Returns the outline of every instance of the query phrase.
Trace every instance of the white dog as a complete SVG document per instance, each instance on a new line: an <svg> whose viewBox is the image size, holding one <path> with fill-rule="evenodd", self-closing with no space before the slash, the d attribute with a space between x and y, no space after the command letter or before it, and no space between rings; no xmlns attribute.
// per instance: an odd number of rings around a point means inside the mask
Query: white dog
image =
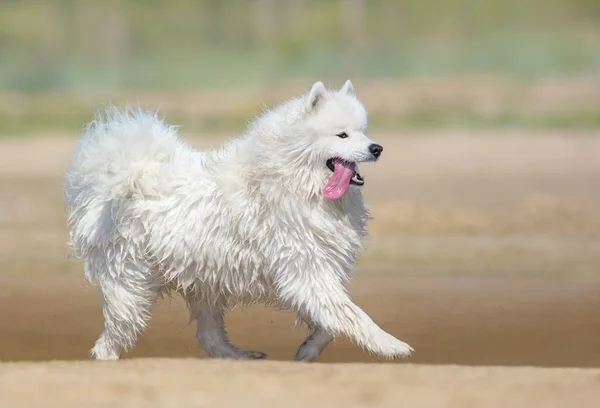
<svg viewBox="0 0 600 408"><path fill-rule="evenodd" d="M90 353L98 360L118 359L122 351L134 346L138 333L146 326L152 306L160 295L174 291L182 294L197 324L197 340L209 356L232 359L258 359L267 357L263 352L240 350L230 343L224 325L224 313L234 305L261 302L295 310L312 332L298 350L296 360L314 361L336 335L346 335L368 351L391 359L410 355L413 348L379 328L364 311L353 303L345 288L358 253L362 250L368 213L364 205L360 187L364 184L356 163L378 160L383 148L365 136L367 125L366 111L356 96L350 80L338 91L329 91L318 81L305 96L291 100L257 118L242 137L215 151L195 152L178 138L176 127L167 125L152 112L109 110L104 117L97 116L83 134L66 177L65 193L69 206L70 239L76 255L84 260L85 276L101 290L105 327Z"/></svg>

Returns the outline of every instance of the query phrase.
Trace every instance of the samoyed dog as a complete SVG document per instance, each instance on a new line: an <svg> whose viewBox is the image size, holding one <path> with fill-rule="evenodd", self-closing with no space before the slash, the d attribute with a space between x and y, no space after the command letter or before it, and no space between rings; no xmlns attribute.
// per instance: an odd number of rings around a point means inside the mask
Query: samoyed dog
<svg viewBox="0 0 600 408"><path fill-rule="evenodd" d="M381 329L363 310L352 302L346 287L366 236L365 226L370 217L364 205L361 188L364 183L357 164L377 160L384 149L366 136L368 117L349 80L337 91L326 89L322 82L315 83L307 94L288 101L254 119L243 136L217 150L195 151L178 138L177 128L164 123L154 112L111 108L91 121L83 134L66 175L65 194L69 209L70 241L76 256L83 259L86 278L100 289L105 327L90 353L98 360L113 360L135 345L137 335L146 327L154 301L163 294L180 293L197 323L197 340L210 357L230 359L263 359L264 352L242 350L231 344L224 325L224 312L236 305L263 303L297 312L298 320L307 324L310 334L297 351L296 360L314 361L335 336L347 336L369 352L392 359L410 355L413 348Z"/></svg>

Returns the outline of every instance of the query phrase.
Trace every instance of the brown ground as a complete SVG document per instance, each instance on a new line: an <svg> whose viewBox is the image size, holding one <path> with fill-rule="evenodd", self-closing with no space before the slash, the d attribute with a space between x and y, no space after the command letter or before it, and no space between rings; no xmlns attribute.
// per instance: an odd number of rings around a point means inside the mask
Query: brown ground
<svg viewBox="0 0 600 408"><path fill-rule="evenodd" d="M599 399L600 369L546 369L521 367L509 369L493 367L426 366L422 365L306 364L264 362L234 362L148 359L108 363L80 362L73 363L57 362L46 364L5 364L0 366L0 402L5 406L15 406L15 401L27 402L19 406L44 407L52 406L75 407L153 406L160 407L291 407L421 407L472 408L539 407L543 408L596 407Z"/></svg>
<svg viewBox="0 0 600 408"><path fill-rule="evenodd" d="M589 134L524 135L516 133L473 135L447 133L394 139L391 135L372 135L386 147L383 161L362 167L367 176L366 195L375 215L369 251L359 264L351 291L356 301L385 329L417 348L409 363L565 367L600 367L600 217L595 211L600 203L600 140ZM529 406L563 406L568 396L574 406L592 406L592 397L600 402L600 370L569 371L415 366L411 364L347 365L226 364L192 360L142 360L138 357L206 357L193 340L194 330L179 299L159 304L149 328L123 364L0 364L0 404L19 401L40 404L52 396L57 404L81 406L79 390L98 404L109 404L111 399L136 403L212 405L215 401L252 406L296 397L330 406L327 401L348 402L344 406L375 404L395 406L400 398L411 406L500 406L500 402L522 404L527 393ZM6 361L83 360L101 329L102 320L98 296L94 288L83 281L80 262L67 260L65 217L61 194L61 177L73 147L73 140L52 138L2 142L0 149L0 334L0 359ZM237 345L267 352L272 360L290 360L305 334L303 329L293 330L294 315L253 308L229 314L229 332ZM342 338L324 352L321 362L378 361ZM20 389L21 384L35 379L38 389ZM214 145L217 141L193 139L197 146ZM231 391L220 393L225 382Z"/></svg>

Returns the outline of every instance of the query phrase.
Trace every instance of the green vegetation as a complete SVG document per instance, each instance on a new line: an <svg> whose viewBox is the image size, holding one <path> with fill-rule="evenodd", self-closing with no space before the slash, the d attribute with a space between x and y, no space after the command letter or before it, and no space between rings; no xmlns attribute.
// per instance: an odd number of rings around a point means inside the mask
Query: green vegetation
<svg viewBox="0 0 600 408"><path fill-rule="evenodd" d="M600 129L600 111L563 113L558 115L545 114L539 115L532 115L515 113L494 115L484 115L468 111L458 112L434 112L424 111L395 116L372 115L370 121L370 129L376 131L400 131L409 129L414 130L420 129L429 130L454 128L459 129L503 129L514 128L536 130L583 130ZM84 124L92 120L92 112L88 110L61 114L49 113L27 114L20 116L0 113L0 137L20 137L33 134L39 134L47 130L64 132L77 137ZM198 117L169 115L167 121L180 125L182 130L189 133L222 134L232 135L243 132L252 116L231 115Z"/></svg>
<svg viewBox="0 0 600 408"><path fill-rule="evenodd" d="M174 0L169 2L129 0L13 0L0 2L0 90L17 91L139 89L240 88L296 77L401 77L499 74L528 79L562 76L597 76L600 72L600 2L596 0L317 0Z"/></svg>
<svg viewBox="0 0 600 408"><path fill-rule="evenodd" d="M229 133L242 131L247 121L261 110L260 102L270 105L292 94L276 87L284 83L308 84L318 78L335 84L348 77L364 81L383 79L398 86L380 87L366 99L374 130L452 128L600 129L600 98L593 95L600 79L600 0L172 0L12 0L0 2L0 137L13 137L43 131L58 131L76 134L99 104L113 102L119 105L126 99L145 94L145 107L160 107L171 122L181 124L186 132ZM437 89L433 79L461 78L454 88ZM421 88L411 89L411 83L424 78L432 84L423 97ZM205 91L231 91L235 93L213 100ZM525 87L542 83L547 89L529 95ZM494 88L494 81L475 84L469 78L495 78L501 89ZM556 86L576 84L564 98ZM504 78L514 82L502 89ZM180 90L189 93L179 101Z"/></svg>

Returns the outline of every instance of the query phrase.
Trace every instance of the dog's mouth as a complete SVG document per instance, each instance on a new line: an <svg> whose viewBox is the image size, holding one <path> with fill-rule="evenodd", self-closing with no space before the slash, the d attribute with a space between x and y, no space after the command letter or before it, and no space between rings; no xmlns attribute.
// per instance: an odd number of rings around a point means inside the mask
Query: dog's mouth
<svg viewBox="0 0 600 408"><path fill-rule="evenodd" d="M358 173L356 163L338 158L332 158L326 161L327 166L333 173L323 190L325 197L330 200L338 199L344 195L348 189L350 185L360 186L364 185L364 178Z"/></svg>

